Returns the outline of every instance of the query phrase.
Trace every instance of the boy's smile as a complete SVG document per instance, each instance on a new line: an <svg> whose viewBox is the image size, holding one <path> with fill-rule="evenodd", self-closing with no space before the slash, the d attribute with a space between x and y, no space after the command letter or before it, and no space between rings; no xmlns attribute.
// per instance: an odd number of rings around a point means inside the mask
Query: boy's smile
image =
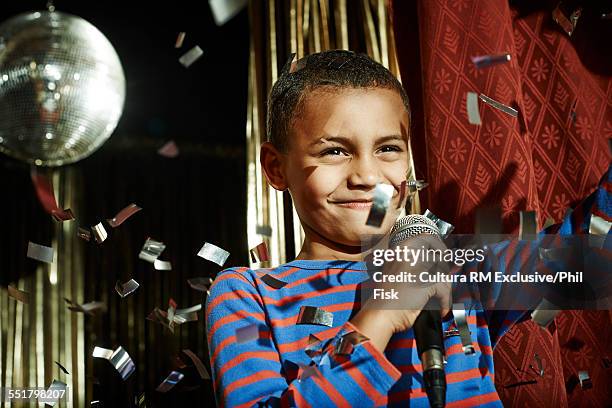
<svg viewBox="0 0 612 408"><path fill-rule="evenodd" d="M399 214L398 204L400 183L405 179L408 166L408 115L400 96L396 91L383 88L319 88L306 94L305 98L297 109L291 125L288 151L282 154L269 144L262 146L262 163L269 182L277 189L283 190L288 188L306 234L304 245L298 258L319 259L357 259L360 252L361 239L368 234L388 232ZM380 228L365 225L377 182L390 184L395 187L389 210Z"/></svg>

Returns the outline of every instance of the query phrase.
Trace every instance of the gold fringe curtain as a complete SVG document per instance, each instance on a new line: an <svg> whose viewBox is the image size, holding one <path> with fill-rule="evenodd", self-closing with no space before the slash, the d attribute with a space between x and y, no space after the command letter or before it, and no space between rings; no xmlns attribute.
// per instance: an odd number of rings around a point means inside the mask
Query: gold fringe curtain
<svg viewBox="0 0 612 408"><path fill-rule="evenodd" d="M40 263L34 274L20 278L17 282L12 282L16 288L29 293L29 302L24 304L8 296L6 288L0 288L0 386L8 388L37 387L47 389L54 379L64 382L68 387L66 395L55 407L85 407L85 356L84 319L83 314L70 312L66 307L64 297L83 304L83 267L82 250L76 247L82 245L76 237L76 222L55 223L53 234L54 261L50 264ZM73 192L81 190L72 187L79 181L74 168L68 167L52 171L52 177L58 202L62 208L70 208L78 214L78 201ZM29 406L29 402L10 404L1 400L0 407ZM57 365L56 361L63 365L71 375L66 375ZM27 241L24 245L24 257L27 247Z"/></svg>
<svg viewBox="0 0 612 408"><path fill-rule="evenodd" d="M265 123L265 111L267 95L281 68L292 53L296 53L298 58L313 53L331 49L346 49L365 53L388 68L400 80L388 0L268 0L249 0L249 14L251 29L249 68L246 141L247 148L247 232L249 247L255 247L262 239L260 227L268 228L272 235L264 237L269 249L270 261L259 266L277 265L292 260L299 250L304 238L303 231L288 192L278 192L268 185L259 163L259 147L266 138ZM419 212L418 195L414 195L409 211L413 213ZM410 169L414 168L410 152ZM415 179L412 172L407 179Z"/></svg>

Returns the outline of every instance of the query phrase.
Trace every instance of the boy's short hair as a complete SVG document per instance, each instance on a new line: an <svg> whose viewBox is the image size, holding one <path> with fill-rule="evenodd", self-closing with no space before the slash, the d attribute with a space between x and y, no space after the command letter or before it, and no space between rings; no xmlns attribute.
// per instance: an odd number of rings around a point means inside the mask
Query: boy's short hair
<svg viewBox="0 0 612 408"><path fill-rule="evenodd" d="M267 138L280 152L287 152L289 145L288 136L290 132L291 122L299 112L300 106L307 93L319 88L383 88L398 91L410 119L410 107L407 94L398 80L389 70L366 55L344 50L331 50L308 55L296 62L288 61L282 70L281 74L269 93L267 117Z"/></svg>

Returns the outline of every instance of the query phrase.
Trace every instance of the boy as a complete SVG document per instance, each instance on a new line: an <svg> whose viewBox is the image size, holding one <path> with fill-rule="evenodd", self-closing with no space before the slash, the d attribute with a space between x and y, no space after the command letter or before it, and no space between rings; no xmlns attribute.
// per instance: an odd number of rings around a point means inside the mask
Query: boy
<svg viewBox="0 0 612 408"><path fill-rule="evenodd" d="M269 183L277 190L289 190L305 233L304 243L295 260L271 269L228 268L217 275L206 303L207 331L216 400L219 406L243 407L258 406L428 406L427 396L422 388L422 371L411 328L420 311L431 297L441 302L443 316L448 315L450 300L447 286L437 285L414 290L413 303L418 310L386 310L360 298L360 287L368 278L361 241L364 236L389 232L400 212L400 186L408 171L409 104L405 91L389 71L366 56L338 50L314 54L285 69L271 90L268 107L268 141L261 146L261 163ZM480 312L467 317L476 354L464 356L459 336L445 338L448 405L471 405L502 406L493 383L492 347L516 316L505 314L495 318ZM395 186L389 209L379 229L366 224L375 188L379 182ZM243 342L239 331L255 327L257 339ZM446 331L453 325L452 316L442 323Z"/></svg>

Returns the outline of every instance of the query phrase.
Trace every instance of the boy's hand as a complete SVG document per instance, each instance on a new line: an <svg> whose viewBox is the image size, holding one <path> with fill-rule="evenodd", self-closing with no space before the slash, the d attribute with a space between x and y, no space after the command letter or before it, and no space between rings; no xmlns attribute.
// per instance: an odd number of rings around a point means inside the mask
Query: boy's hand
<svg viewBox="0 0 612 408"><path fill-rule="evenodd" d="M361 333L370 338L373 344L383 352L392 334L411 329L416 319L425 306L434 302L439 305L442 317L450 311L451 301L451 282L430 282L420 279L429 276L437 278L436 272L443 274L448 274L450 267L444 262L439 262L431 256L425 257L418 256L407 260L403 259L384 263L382 271L382 278L385 282L372 282L372 289L381 289L386 293L397 293L397 299L389 299L370 297L365 303L360 311L351 321ZM399 245L402 250L402 254L417 254L416 250L438 249L443 252L446 248L443 242L436 236L422 234L408 239ZM402 272L406 272L414 277L414 281L410 283L404 282L398 283L389 281L384 277L399 276ZM404 245L409 251L403 251Z"/></svg>

